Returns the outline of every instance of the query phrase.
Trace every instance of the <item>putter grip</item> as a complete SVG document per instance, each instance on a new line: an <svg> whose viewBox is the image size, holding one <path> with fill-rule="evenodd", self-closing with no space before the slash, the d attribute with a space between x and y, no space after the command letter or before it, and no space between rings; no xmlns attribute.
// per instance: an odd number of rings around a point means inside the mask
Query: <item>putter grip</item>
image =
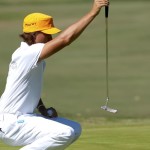
<svg viewBox="0 0 150 150"><path fill-rule="evenodd" d="M105 17L108 18L109 8L108 6L105 6Z"/></svg>

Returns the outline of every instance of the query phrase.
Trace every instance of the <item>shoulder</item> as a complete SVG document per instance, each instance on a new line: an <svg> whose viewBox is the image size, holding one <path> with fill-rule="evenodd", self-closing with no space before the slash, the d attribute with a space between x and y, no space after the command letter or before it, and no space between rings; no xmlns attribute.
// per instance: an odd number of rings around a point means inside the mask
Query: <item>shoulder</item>
<svg viewBox="0 0 150 150"><path fill-rule="evenodd" d="M36 44L32 44L32 45L28 47L32 49L39 48L37 49L43 48L45 44L43 43L37 43Z"/></svg>

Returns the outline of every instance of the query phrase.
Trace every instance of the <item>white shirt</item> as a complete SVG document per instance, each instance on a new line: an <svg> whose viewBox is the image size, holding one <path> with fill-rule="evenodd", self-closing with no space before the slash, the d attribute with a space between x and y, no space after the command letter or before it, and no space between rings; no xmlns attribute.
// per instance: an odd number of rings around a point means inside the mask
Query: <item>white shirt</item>
<svg viewBox="0 0 150 150"><path fill-rule="evenodd" d="M13 53L11 62L10 62L8 75L6 85L4 92L1 97L0 102L0 113L24 113L22 114L29 113L33 113L33 112L37 105L41 96L43 73L45 67L45 63L46 62L42 61L38 63L38 60L44 44L40 43L31 45L31 46L28 45L24 42L22 42L20 47Z"/></svg>

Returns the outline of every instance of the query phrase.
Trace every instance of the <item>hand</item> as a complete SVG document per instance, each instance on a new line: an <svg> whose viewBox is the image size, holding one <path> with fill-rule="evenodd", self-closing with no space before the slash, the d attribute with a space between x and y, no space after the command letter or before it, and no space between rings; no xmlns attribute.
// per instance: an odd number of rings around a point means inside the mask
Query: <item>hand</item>
<svg viewBox="0 0 150 150"><path fill-rule="evenodd" d="M52 107L48 108L44 108L46 107L44 105L40 105L40 107L38 107L39 112L44 116L50 118L58 117L57 111Z"/></svg>
<svg viewBox="0 0 150 150"><path fill-rule="evenodd" d="M53 118L58 117L57 111L52 107L51 107L47 109L47 115L49 118Z"/></svg>
<svg viewBox="0 0 150 150"><path fill-rule="evenodd" d="M97 14L98 14L101 8L105 6L108 6L109 4L109 0L94 0L92 11Z"/></svg>

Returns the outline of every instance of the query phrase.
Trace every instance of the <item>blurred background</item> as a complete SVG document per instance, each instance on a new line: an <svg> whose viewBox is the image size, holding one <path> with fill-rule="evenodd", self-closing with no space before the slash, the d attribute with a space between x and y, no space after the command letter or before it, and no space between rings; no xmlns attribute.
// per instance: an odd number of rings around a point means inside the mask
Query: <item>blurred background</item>
<svg viewBox="0 0 150 150"><path fill-rule="evenodd" d="M149 69L150 63L150 34L149 30L150 24L150 0L133 0L125 1L114 0L110 2L109 21L109 81L110 99L109 106L118 109L118 113L115 115L101 110L100 107L105 104L106 96L106 77L105 68L106 64L105 53L105 24L104 9L102 9L100 14L88 27L82 35L73 43L48 59L46 60L47 66L45 72L42 96L43 100L47 107L52 106L56 108L61 116L62 116L80 119L97 117L104 118L149 118L150 114L150 73ZM10 62L11 56L15 49L19 47L21 40L18 35L22 33L22 26L23 18L30 13L35 12L40 12L45 13L54 17L54 25L63 30L83 16L91 8L92 0L31 0L1 0L0 3L0 82L0 95L3 93L5 86L9 62Z"/></svg>

